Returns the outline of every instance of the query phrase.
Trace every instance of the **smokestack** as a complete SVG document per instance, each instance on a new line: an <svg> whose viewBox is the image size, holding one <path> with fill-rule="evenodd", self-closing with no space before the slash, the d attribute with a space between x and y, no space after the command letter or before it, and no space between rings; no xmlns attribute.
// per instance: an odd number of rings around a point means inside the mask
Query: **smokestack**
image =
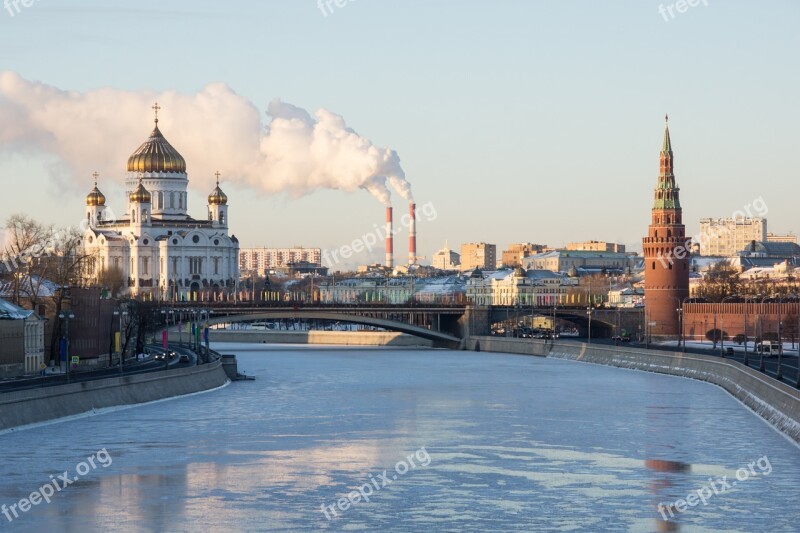
<svg viewBox="0 0 800 533"><path fill-rule="evenodd" d="M409 240L409 265L417 265L416 235L416 203L410 203L410 217Z"/></svg>
<svg viewBox="0 0 800 533"><path fill-rule="evenodd" d="M388 268L393 268L393 210L391 206L386 208L386 242L385 246L386 250L385 266Z"/></svg>

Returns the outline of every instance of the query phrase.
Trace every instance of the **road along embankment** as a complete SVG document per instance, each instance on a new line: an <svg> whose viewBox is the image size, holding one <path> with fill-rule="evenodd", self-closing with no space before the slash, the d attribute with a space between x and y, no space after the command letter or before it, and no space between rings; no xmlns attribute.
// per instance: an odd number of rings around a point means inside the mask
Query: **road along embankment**
<svg viewBox="0 0 800 533"><path fill-rule="evenodd" d="M219 360L210 364L118 377L33 389L0 393L0 431L18 427L92 412L99 409L143 403L215 389L230 382Z"/></svg>
<svg viewBox="0 0 800 533"><path fill-rule="evenodd" d="M232 342L282 344L314 344L337 345L366 346L406 346L429 347L433 345L432 341L406 334L395 332L376 332L324 331L295 331L249 330L220 330L210 330L209 339L213 346L213 342ZM180 336L174 332L170 332L170 342L178 342Z"/></svg>
<svg viewBox="0 0 800 533"><path fill-rule="evenodd" d="M466 344L469 349L550 357L652 372L701 380L720 386L791 439L800 444L800 391L766 376L735 361L706 355L643 349L630 346L612 346L570 342L557 342L553 344L543 340L498 338L494 337L471 337Z"/></svg>

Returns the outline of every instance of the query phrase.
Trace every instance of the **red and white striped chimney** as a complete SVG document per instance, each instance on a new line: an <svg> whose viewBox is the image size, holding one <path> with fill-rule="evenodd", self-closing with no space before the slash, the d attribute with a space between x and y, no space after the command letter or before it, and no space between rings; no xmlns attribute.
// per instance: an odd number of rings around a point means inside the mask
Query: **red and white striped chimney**
<svg viewBox="0 0 800 533"><path fill-rule="evenodd" d="M409 265L417 265L416 232L416 203L410 203L410 216L409 241Z"/></svg>
<svg viewBox="0 0 800 533"><path fill-rule="evenodd" d="M385 266L388 268L393 268L393 210L391 206L386 208L386 236L385 253L386 251Z"/></svg>

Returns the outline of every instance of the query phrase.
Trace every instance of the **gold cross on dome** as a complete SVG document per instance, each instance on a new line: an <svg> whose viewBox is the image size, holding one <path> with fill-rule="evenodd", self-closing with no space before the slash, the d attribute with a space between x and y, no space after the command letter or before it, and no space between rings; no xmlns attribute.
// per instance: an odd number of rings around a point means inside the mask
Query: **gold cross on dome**
<svg viewBox="0 0 800 533"><path fill-rule="evenodd" d="M155 113L155 122L158 123L158 113L161 108L161 106L157 103L159 102L155 102L155 103L152 107Z"/></svg>
<svg viewBox="0 0 800 533"><path fill-rule="evenodd" d="M219 179L221 175L222 174L218 171L215 173L217 186L219 185Z"/></svg>
<svg viewBox="0 0 800 533"><path fill-rule="evenodd" d="M94 179L95 186L97 186L97 182L99 175L99 174L96 170L92 175Z"/></svg>

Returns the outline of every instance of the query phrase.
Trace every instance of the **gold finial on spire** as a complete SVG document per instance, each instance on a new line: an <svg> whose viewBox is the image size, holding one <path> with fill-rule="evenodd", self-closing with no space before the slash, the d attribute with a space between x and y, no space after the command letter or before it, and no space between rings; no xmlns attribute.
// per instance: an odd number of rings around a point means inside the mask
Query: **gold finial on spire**
<svg viewBox="0 0 800 533"><path fill-rule="evenodd" d="M157 103L159 102L155 102L155 103L152 107L155 113L155 122L157 125L159 121L158 117L158 113L161 108L161 106Z"/></svg>
<svg viewBox="0 0 800 533"><path fill-rule="evenodd" d="M222 174L218 171L217 170L215 174L216 180L216 185L219 186L219 179L221 175Z"/></svg>
<svg viewBox="0 0 800 533"><path fill-rule="evenodd" d="M668 115L668 114L669 113L665 114L665 122L669 123L668 122L669 118Z"/></svg>

